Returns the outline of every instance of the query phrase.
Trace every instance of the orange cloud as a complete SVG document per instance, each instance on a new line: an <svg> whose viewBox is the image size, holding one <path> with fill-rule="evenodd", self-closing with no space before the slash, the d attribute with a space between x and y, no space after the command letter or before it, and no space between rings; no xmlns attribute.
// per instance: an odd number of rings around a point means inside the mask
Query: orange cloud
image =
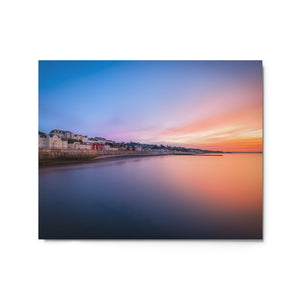
<svg viewBox="0 0 300 300"><path fill-rule="evenodd" d="M161 139L175 143L196 147L210 149L217 149L225 151L262 151L262 102L258 102L253 105L241 108L225 113L218 113L218 114L199 121L192 122L182 126L173 127L162 131L159 135Z"/></svg>

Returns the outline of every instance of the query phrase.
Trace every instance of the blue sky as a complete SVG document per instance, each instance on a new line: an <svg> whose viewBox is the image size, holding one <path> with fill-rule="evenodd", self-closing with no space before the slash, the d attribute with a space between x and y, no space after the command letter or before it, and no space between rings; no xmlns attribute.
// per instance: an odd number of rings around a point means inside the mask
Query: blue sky
<svg viewBox="0 0 300 300"><path fill-rule="evenodd" d="M262 81L261 61L119 61L39 61L39 130L47 132L53 129L69 130L73 132L90 136L99 136L126 141L133 139L157 142L162 141L169 142L163 138L156 138L160 130L183 125L190 121L197 121L211 114L210 110L201 109L201 103L205 109L211 100L210 95L245 85L259 85ZM232 106L224 101L224 105L220 102L224 112Z"/></svg>

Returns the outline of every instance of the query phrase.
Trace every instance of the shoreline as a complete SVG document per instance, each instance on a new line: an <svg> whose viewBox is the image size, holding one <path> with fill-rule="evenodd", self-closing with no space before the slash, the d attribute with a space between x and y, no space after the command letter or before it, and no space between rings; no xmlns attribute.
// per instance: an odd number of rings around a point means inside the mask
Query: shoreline
<svg viewBox="0 0 300 300"><path fill-rule="evenodd" d="M39 160L39 168L44 168L54 166L60 166L69 165L84 164L102 162L108 161L121 160L131 158L151 157L166 156L223 156L223 154L219 154L215 153L210 154L204 153L205 154L193 153L153 153L131 153L112 155L101 155L94 157L82 157L74 159L61 159L57 158L53 159L47 159Z"/></svg>
<svg viewBox="0 0 300 300"><path fill-rule="evenodd" d="M82 157L75 159L59 159L59 158L43 160L39 160L39 168L42 168L54 166L72 165L81 164L98 163L100 162L118 160L132 158L148 157L155 156L162 156L169 155L171 154L154 153L137 153L135 154L111 155L102 155L94 157L88 157L82 158Z"/></svg>

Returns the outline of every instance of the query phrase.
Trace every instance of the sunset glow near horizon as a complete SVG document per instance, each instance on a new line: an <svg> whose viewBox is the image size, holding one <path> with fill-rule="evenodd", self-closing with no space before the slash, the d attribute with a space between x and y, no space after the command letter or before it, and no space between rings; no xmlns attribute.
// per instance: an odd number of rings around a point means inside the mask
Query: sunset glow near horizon
<svg viewBox="0 0 300 300"><path fill-rule="evenodd" d="M211 150L249 152L262 152L263 86L262 61L39 61L39 131L49 132L53 129L67 130L91 137L99 136L119 142L135 142L178 146Z"/></svg>

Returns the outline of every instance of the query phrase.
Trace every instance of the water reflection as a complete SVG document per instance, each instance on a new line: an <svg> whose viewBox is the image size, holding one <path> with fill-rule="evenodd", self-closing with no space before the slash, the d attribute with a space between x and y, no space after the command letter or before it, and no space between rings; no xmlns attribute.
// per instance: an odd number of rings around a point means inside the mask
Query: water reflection
<svg viewBox="0 0 300 300"><path fill-rule="evenodd" d="M39 211L39 230L41 238L262 238L262 154L227 154L223 156L200 157L196 156L171 156L134 158L123 160L99 162L99 163L40 169L39 193L40 198Z"/></svg>

